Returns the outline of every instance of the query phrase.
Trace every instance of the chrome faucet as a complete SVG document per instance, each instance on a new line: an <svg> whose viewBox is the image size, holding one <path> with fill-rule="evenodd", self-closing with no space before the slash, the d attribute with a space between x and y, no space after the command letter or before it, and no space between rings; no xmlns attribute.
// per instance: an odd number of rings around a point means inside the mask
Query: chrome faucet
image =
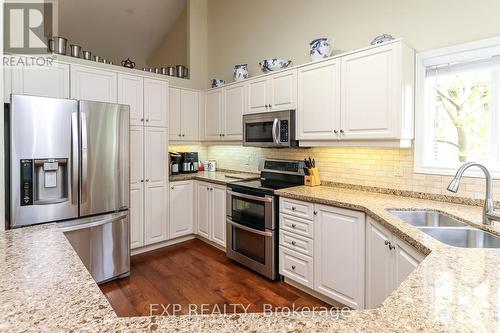
<svg viewBox="0 0 500 333"><path fill-rule="evenodd" d="M493 200L492 195L492 179L491 175L489 171L486 167L481 164L474 162L469 162L464 164L458 169L456 174L454 178L449 185L447 189L449 191L455 193L457 192L459 188L460 180L466 170L470 167L475 166L481 169L485 175L486 181L486 196L483 211L483 224L488 225L492 225L494 221L500 221L500 214L495 209Z"/></svg>

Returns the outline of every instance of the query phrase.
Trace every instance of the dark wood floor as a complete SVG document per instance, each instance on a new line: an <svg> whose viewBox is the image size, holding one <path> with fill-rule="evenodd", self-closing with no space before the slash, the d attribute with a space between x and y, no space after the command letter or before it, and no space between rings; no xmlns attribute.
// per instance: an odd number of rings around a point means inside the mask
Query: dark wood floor
<svg viewBox="0 0 500 333"><path fill-rule="evenodd" d="M100 286L118 316L129 316L187 314L205 314L220 311L224 313L261 312L266 309L284 307L320 307L329 305L299 290L280 281L271 281L226 258L225 253L201 241L196 239L144 254L133 256L131 260L131 273L130 277L110 282Z"/></svg>

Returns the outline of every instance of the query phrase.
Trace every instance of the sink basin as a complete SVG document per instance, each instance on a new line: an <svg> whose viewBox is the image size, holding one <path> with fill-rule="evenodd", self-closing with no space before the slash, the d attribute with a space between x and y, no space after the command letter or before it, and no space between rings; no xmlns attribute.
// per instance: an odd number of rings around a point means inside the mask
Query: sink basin
<svg viewBox="0 0 500 333"><path fill-rule="evenodd" d="M419 229L430 236L444 243L452 246L468 248L500 248L500 238L494 235L477 229L471 228L423 228L419 228Z"/></svg>
<svg viewBox="0 0 500 333"><path fill-rule="evenodd" d="M500 237L494 235L472 227L458 220L438 212L422 210L418 211L406 210L389 210L390 213L400 218L404 221L416 227L423 232L441 242L452 246L468 248L500 248Z"/></svg>
<svg viewBox="0 0 500 333"><path fill-rule="evenodd" d="M404 221L414 226L419 227L468 227L465 223L459 221L453 218L438 212L433 211L417 210L389 210L390 213L400 218Z"/></svg>

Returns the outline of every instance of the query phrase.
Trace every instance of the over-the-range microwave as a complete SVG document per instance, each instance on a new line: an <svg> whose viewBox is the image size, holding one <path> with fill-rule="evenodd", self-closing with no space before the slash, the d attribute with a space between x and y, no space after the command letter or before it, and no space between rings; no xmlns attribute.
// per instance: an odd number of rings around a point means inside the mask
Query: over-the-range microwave
<svg viewBox="0 0 500 333"><path fill-rule="evenodd" d="M288 110L284 111L267 112L243 115L243 145L246 146L276 148L298 147L298 142L295 136L295 110Z"/></svg>

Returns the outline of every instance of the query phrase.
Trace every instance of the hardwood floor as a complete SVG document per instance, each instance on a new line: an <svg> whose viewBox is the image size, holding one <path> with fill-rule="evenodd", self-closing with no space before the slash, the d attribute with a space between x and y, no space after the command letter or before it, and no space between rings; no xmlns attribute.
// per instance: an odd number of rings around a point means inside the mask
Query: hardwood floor
<svg viewBox="0 0 500 333"><path fill-rule="evenodd" d="M131 273L129 277L104 284L100 286L118 316L172 315L191 314L230 313L254 312L285 307L329 307L331 306L299 290L280 281L271 281L226 258L225 253L199 240L195 239L151 252L131 257Z"/></svg>

